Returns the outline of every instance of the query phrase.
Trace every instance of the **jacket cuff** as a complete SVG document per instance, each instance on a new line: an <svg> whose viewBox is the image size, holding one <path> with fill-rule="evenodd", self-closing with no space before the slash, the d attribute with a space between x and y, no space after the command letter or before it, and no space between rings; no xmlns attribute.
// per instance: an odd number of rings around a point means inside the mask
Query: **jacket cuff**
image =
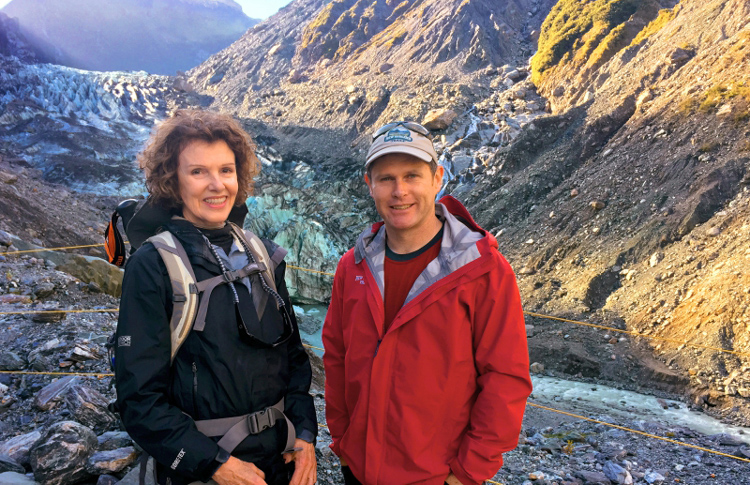
<svg viewBox="0 0 750 485"><path fill-rule="evenodd" d="M482 482L478 482L474 480L468 476L465 470L459 463L457 459L455 459L450 462L449 466L451 471L461 483L463 485L481 485Z"/></svg>
<svg viewBox="0 0 750 485"><path fill-rule="evenodd" d="M231 454L225 450L217 446L218 450L217 454L211 462L205 467L201 470L199 470L198 476L201 481L206 482L210 481L220 466L221 467L228 460Z"/></svg>
<svg viewBox="0 0 750 485"><path fill-rule="evenodd" d="M297 438L309 443L315 444L316 442L316 438L315 434L311 431L307 429L302 429L301 431L297 433Z"/></svg>

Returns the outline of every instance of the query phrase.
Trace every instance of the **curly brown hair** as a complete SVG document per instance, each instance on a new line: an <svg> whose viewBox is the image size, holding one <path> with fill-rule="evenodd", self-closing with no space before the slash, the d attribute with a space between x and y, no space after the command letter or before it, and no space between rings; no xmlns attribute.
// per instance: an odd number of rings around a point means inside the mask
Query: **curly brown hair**
<svg viewBox="0 0 750 485"><path fill-rule="evenodd" d="M255 153L256 146L247 132L230 116L213 112L200 110L177 110L172 117L160 123L144 149L137 157L138 166L145 172L147 190L157 203L167 208L180 208L182 204L177 176L180 154L187 145L196 140L212 143L218 141L225 141L234 154L238 183L238 191L235 204L241 206L252 192L253 178L260 172L260 165Z"/></svg>

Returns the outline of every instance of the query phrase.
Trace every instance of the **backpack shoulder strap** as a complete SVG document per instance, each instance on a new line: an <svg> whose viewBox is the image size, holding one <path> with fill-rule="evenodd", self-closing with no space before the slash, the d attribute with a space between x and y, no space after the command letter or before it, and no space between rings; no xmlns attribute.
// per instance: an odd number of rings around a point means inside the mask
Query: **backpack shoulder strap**
<svg viewBox="0 0 750 485"><path fill-rule="evenodd" d="M165 264L171 281L173 297L173 309L170 324L171 344L170 363L174 361L177 352L191 331L195 317L198 303L198 295L195 276L187 255L182 245L176 237L168 231L164 231L147 239L156 248Z"/></svg>
<svg viewBox="0 0 750 485"><path fill-rule="evenodd" d="M257 318L262 319L269 293L261 286L266 285L278 298L275 303L277 310L280 304L283 304L278 296L277 286L275 280L275 270L278 266L286 253L286 251L279 247L275 250L271 256L262 240L250 230L244 230L230 222L233 232L237 238L241 238L245 241L255 261L265 267L264 271L258 275L260 278L252 278L251 281L253 302L259 317Z"/></svg>
<svg viewBox="0 0 750 485"><path fill-rule="evenodd" d="M277 245L272 255L270 255L263 241L255 234L251 231L246 229L242 229L230 222L234 233L237 237L241 237L247 244L252 254L254 260L265 265L266 269L263 273L265 281L269 284L274 291L276 291L275 276L275 270L283 259L286 254L286 250Z"/></svg>

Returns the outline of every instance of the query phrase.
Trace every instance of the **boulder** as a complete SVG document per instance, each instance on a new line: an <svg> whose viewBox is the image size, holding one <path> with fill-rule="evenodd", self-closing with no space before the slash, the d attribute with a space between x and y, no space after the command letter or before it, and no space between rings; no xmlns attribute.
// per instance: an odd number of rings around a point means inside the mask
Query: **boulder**
<svg viewBox="0 0 750 485"><path fill-rule="evenodd" d="M611 482L604 473L592 471L587 471L583 470L575 473L577 477L583 480L584 484L591 485L610 485Z"/></svg>
<svg viewBox="0 0 750 485"><path fill-rule="evenodd" d="M61 321L67 317L67 313L60 311L61 309L55 305L45 305L40 308L39 309L38 313L31 314L31 318L33 322L40 323L55 323Z"/></svg>
<svg viewBox="0 0 750 485"><path fill-rule="evenodd" d="M0 355L0 370L7 371L21 370L24 368L25 364L24 360L14 352L2 352Z"/></svg>
<svg viewBox="0 0 750 485"><path fill-rule="evenodd" d="M636 107L639 107L644 104L654 99L653 93L648 89L644 91L638 96L638 97L636 101Z"/></svg>
<svg viewBox="0 0 750 485"><path fill-rule="evenodd" d="M605 475L611 482L622 485L629 485L633 484L633 479L630 473L626 469L615 463L611 461L607 461L603 466L602 470Z"/></svg>
<svg viewBox="0 0 750 485"><path fill-rule="evenodd" d="M8 472L25 473L25 469L19 463L9 456L5 454L0 454L0 473Z"/></svg>
<svg viewBox="0 0 750 485"><path fill-rule="evenodd" d="M24 474L13 472L5 472L0 474L0 484L7 485L37 485L37 482L31 479Z"/></svg>
<svg viewBox="0 0 750 485"><path fill-rule="evenodd" d="M86 283L94 283L104 292L113 296L120 296L122 287L123 270L99 258L88 256L76 255L72 255L63 263L58 265L58 270L68 273Z"/></svg>
<svg viewBox="0 0 750 485"><path fill-rule="evenodd" d="M385 73L391 70L394 66L393 64L389 63L383 63L385 64L381 64L378 68L378 73Z"/></svg>
<svg viewBox="0 0 750 485"><path fill-rule="evenodd" d="M102 432L108 429L116 422L116 418L107 408L108 402L106 398L96 390L86 387L78 385L72 385L64 395L64 401L75 420L97 432Z"/></svg>
<svg viewBox="0 0 750 485"><path fill-rule="evenodd" d="M86 470L88 459L96 449L97 443L96 436L92 430L74 421L63 421L54 424L44 433L39 443L32 448L30 454L30 464L33 471L35 480L48 485L65 485L85 479L90 475Z"/></svg>
<svg viewBox="0 0 750 485"><path fill-rule="evenodd" d="M421 124L431 130L442 130L448 128L453 122L457 115L453 110L447 109L439 109L437 110L432 110L427 113Z"/></svg>
<svg viewBox="0 0 750 485"><path fill-rule="evenodd" d="M83 362L89 360L98 360L102 358L102 356L99 350L96 346L88 344L80 343L76 343L71 355L66 359L75 362Z"/></svg>
<svg viewBox="0 0 750 485"><path fill-rule="evenodd" d="M98 443L98 449L101 451L113 450L118 448L122 448L133 445L133 441L127 432L121 431L110 431L102 434L97 437Z"/></svg>
<svg viewBox="0 0 750 485"><path fill-rule="evenodd" d="M12 238L11 237L7 232L3 231L0 230L0 246L10 247L13 242Z"/></svg>
<svg viewBox="0 0 750 485"><path fill-rule="evenodd" d="M556 97L560 97L564 95L565 91L565 90L564 86L559 86L555 87L552 93L553 96Z"/></svg>
<svg viewBox="0 0 750 485"><path fill-rule="evenodd" d="M681 64L685 62L691 58L694 53L690 51L679 47L669 53L667 57L668 63L671 65L677 65Z"/></svg>
<svg viewBox="0 0 750 485"><path fill-rule="evenodd" d="M95 453L89 457L86 469L91 475L100 475L110 473L118 473L136 461L138 453L133 446L121 448L113 450L102 451Z"/></svg>
<svg viewBox="0 0 750 485"><path fill-rule="evenodd" d="M62 400L62 396L68 389L77 384L81 379L77 376L68 376L56 380L39 391L36 396L34 403L37 408L42 411L47 411L54 407L56 403Z"/></svg>
<svg viewBox="0 0 750 485"><path fill-rule="evenodd" d="M24 466L29 464L29 454L30 450L41 438L41 432L36 430L29 433L13 437L0 445L0 454L7 455L21 465Z"/></svg>
<svg viewBox="0 0 750 485"><path fill-rule="evenodd" d="M111 475L106 474L104 475L100 475L97 480L96 485L115 485L119 483L120 481L119 479Z"/></svg>
<svg viewBox="0 0 750 485"><path fill-rule="evenodd" d="M519 70L515 69L509 71L506 75L507 78L512 80L515 81L519 80L523 75L522 74Z"/></svg>

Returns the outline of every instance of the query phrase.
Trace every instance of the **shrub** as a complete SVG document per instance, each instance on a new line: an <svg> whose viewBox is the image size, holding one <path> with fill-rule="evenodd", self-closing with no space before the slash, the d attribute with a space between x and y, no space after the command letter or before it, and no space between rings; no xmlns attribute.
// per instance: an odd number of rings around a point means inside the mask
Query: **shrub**
<svg viewBox="0 0 750 485"><path fill-rule="evenodd" d="M543 78L545 71L558 64L565 54L584 46L581 41L586 34L593 29L602 29L607 32L626 21L638 8L642 2L638 0L560 0L552 9L541 27L537 52L531 62L533 82L538 84Z"/></svg>
<svg viewBox="0 0 750 485"><path fill-rule="evenodd" d="M672 9L664 9L660 10L656 18L653 20L642 30L637 35L633 40L630 45L637 45L646 39L659 31L670 21L674 19L680 7L680 3Z"/></svg>

